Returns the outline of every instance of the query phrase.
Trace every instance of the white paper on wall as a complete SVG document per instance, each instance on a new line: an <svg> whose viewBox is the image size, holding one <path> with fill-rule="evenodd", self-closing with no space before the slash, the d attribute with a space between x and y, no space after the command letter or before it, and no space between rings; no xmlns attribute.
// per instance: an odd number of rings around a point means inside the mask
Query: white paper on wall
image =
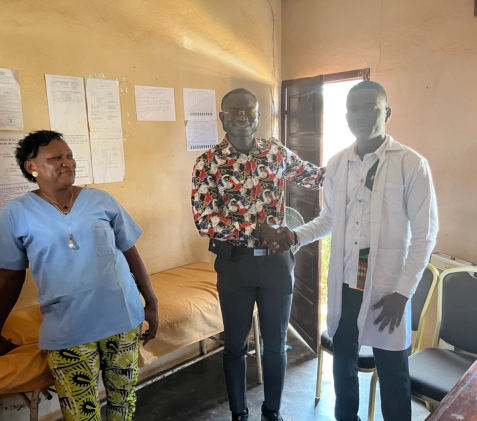
<svg viewBox="0 0 477 421"><path fill-rule="evenodd" d="M75 184L78 185L92 184L93 180L90 145L88 132L82 133L69 133L62 135L73 153L73 156L76 162L76 169Z"/></svg>
<svg viewBox="0 0 477 421"><path fill-rule="evenodd" d="M119 81L110 80L86 78L86 91L87 105L89 126L91 132L122 133L121 111L120 106Z"/></svg>
<svg viewBox="0 0 477 421"><path fill-rule="evenodd" d="M138 121L176 121L175 107L174 92L173 88L142 86L135 86L136 112Z"/></svg>
<svg viewBox="0 0 477 421"><path fill-rule="evenodd" d="M23 177L22 173L16 161L15 156L15 149L20 139L24 138L24 134L1 133L0 136L0 177L9 176L16 176Z"/></svg>
<svg viewBox="0 0 477 421"><path fill-rule="evenodd" d="M62 133L82 133L87 132L88 128L86 110L85 94L83 78L77 77L49 75L45 75L46 86L51 130L58 131Z"/></svg>
<svg viewBox="0 0 477 421"><path fill-rule="evenodd" d="M122 133L113 133L91 132L90 137L92 159L93 175L94 183L102 183L123 181L125 177L125 169L123 143L123 137Z"/></svg>
<svg viewBox="0 0 477 421"><path fill-rule="evenodd" d="M184 108L185 120L190 121L210 121L216 119L216 97L215 90L214 90L183 88L184 102Z"/></svg>
<svg viewBox="0 0 477 421"><path fill-rule="evenodd" d="M38 188L37 184L28 182L23 176L0 176L0 212L8 202L19 197L32 190Z"/></svg>
<svg viewBox="0 0 477 421"><path fill-rule="evenodd" d="M9 69L0 68L0 130L22 130L24 129L19 81L18 71Z"/></svg>
<svg viewBox="0 0 477 421"><path fill-rule="evenodd" d="M186 127L187 149L188 151L205 150L209 149L213 147L218 144L217 122L215 121L188 121Z"/></svg>

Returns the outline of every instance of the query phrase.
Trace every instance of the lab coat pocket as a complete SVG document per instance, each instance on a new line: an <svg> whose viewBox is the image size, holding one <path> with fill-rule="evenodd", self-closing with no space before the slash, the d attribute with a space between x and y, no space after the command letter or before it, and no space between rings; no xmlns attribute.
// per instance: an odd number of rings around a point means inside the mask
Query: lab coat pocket
<svg viewBox="0 0 477 421"><path fill-rule="evenodd" d="M389 293L394 292L402 272L404 265L406 251L403 249L378 249L377 252L374 267L372 285L373 291L376 291Z"/></svg>
<svg viewBox="0 0 477 421"><path fill-rule="evenodd" d="M69 301L59 301L40 307L40 310L44 319L41 326L41 340L45 343L64 343L70 338L71 332L71 321L68 312Z"/></svg>
<svg viewBox="0 0 477 421"><path fill-rule="evenodd" d="M383 207L383 212L396 213L402 211L404 206L404 197L403 192L405 187L401 184L386 182L385 185Z"/></svg>
<svg viewBox="0 0 477 421"><path fill-rule="evenodd" d="M97 255L101 256L105 256L113 254L114 250L113 246L114 242L114 233L112 228L108 221L102 220L98 220L93 224L93 228L94 242Z"/></svg>

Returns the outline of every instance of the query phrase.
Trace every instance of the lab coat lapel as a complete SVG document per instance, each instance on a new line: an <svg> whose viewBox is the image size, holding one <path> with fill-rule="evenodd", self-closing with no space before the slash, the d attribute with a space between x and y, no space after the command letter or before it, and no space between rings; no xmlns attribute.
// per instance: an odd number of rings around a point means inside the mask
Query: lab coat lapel
<svg viewBox="0 0 477 421"><path fill-rule="evenodd" d="M368 264L368 269L366 278L364 294L360 312L358 317L359 339L360 345L363 334L363 331L370 306L376 303L371 303L373 276L377 254L379 234L381 224L384 193L388 168L387 150L382 155L377 169L371 199L370 235L370 250Z"/></svg>
<svg viewBox="0 0 477 421"><path fill-rule="evenodd" d="M328 328L330 335L334 335L338 327L341 313L342 303L342 291L344 279L344 249L346 218L346 208L348 177L348 160L350 151L354 144L349 148L344 150L335 166L334 181L335 188L333 194L333 217L332 240L332 252L330 257L328 287L329 301L332 303L333 313L328 315Z"/></svg>

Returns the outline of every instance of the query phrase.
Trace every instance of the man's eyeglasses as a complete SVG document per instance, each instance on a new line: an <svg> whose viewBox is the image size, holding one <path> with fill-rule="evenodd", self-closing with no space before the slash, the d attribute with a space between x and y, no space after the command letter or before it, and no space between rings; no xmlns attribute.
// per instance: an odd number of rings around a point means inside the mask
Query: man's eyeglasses
<svg viewBox="0 0 477 421"><path fill-rule="evenodd" d="M238 109L233 108L228 111L224 111L223 113L227 115L228 115L229 118L233 119L238 117L242 115L248 118L256 118L258 111L256 108L252 108Z"/></svg>

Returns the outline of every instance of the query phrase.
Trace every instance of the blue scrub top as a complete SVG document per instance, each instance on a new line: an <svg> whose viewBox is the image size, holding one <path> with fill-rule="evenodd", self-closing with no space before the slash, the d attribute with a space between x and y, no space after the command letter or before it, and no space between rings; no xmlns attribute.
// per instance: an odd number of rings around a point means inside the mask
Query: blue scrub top
<svg viewBox="0 0 477 421"><path fill-rule="evenodd" d="M139 292L123 253L134 245L143 232L120 204L109 194L103 191L84 187L77 198L70 213L65 215L43 199L31 192L8 203L0 214L0 268L21 271L29 266L38 289L38 297L43 318L39 344L41 349L54 350L72 347L99 340L137 327L144 319L144 311ZM69 249L70 228L76 243L75 249Z"/></svg>

